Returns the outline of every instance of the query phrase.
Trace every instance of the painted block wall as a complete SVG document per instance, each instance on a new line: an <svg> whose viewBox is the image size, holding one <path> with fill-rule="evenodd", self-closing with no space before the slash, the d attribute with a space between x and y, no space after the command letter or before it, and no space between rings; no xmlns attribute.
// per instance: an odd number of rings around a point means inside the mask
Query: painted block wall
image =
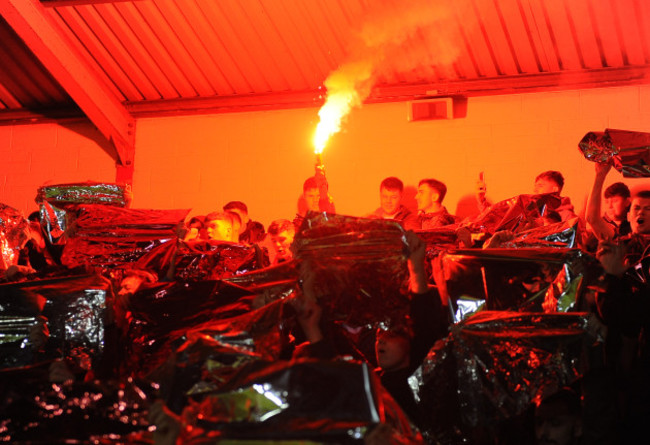
<svg viewBox="0 0 650 445"><path fill-rule="evenodd" d="M113 182L115 178L115 163L111 155L113 149L102 137L101 133L85 120L78 122L68 122L64 125L49 123L30 125L0 126L0 202L20 210L26 215L38 209L35 199L38 188L45 185L90 181L101 182Z"/></svg>
<svg viewBox="0 0 650 445"><path fill-rule="evenodd" d="M323 155L331 191L339 214L364 215L378 207L378 185L387 176L399 176L407 187L407 204L414 205L412 198L419 179L431 177L441 180L449 186L445 203L450 212L465 216L475 211L474 190L479 171L484 171L490 200L497 201L519 194L531 192L535 175L546 170L559 170L565 175L566 183L563 194L571 197L578 213L582 211L593 179L594 166L578 150L577 144L587 132L613 128L650 132L650 86L637 86L470 98L466 118L408 123L406 102L368 105L352 112L342 132L332 138ZM317 122L317 108L290 110L142 119L137 120L133 207L143 208L190 208L192 215L218 210L229 200L241 200L248 204L251 216L267 225L276 218L293 218L304 179L313 174L314 160L311 137ZM64 127L53 124L26 125L0 128L0 153L5 161L0 168L0 201L28 212L34 209L33 198L38 187L44 184L90 180L111 182L116 176L111 151L91 125L78 123ZM633 189L650 188L650 179L625 180ZM605 185L623 178L614 170Z"/></svg>

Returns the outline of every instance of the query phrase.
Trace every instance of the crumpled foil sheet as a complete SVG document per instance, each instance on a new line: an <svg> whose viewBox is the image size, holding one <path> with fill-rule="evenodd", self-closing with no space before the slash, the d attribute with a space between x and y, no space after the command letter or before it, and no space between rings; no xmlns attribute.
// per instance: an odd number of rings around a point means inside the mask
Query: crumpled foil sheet
<svg viewBox="0 0 650 445"><path fill-rule="evenodd" d="M117 184L88 182L82 183L75 183L51 185L41 187L37 190L36 203L46 201L61 207L73 204L99 204L123 207L126 205L125 192L125 186Z"/></svg>
<svg viewBox="0 0 650 445"><path fill-rule="evenodd" d="M578 227L580 219L576 217L566 221L534 228L517 233L514 239L503 244L502 247L514 248L539 247L574 248L578 248L579 232Z"/></svg>
<svg viewBox="0 0 650 445"><path fill-rule="evenodd" d="M182 437L183 443L194 444L217 440L268 440L272 441L305 440L328 443L349 443L363 440L379 423L387 423L395 429L393 439L398 444L424 443L420 434L412 428L400 408L381 386L373 371L365 364L336 361L303 361L270 363L254 372L235 378L218 392L208 396L198 403L188 406L183 417L194 422Z"/></svg>
<svg viewBox="0 0 650 445"><path fill-rule="evenodd" d="M440 261L434 264L436 275L444 278L439 285L439 290L442 296L449 301L456 323L470 313L466 300L474 301L474 311L482 307L488 310L514 310L530 312L566 312L577 308L587 285L595 282L602 270L598 262L592 257L577 249L547 248L491 249L477 249L451 250L440 254ZM463 311L461 305L466 306Z"/></svg>
<svg viewBox="0 0 650 445"><path fill-rule="evenodd" d="M497 425L500 421L521 413L531 405L581 377L587 369L585 347L590 341L587 333L588 323L587 313L553 314L498 312L482 312L453 327L451 335L433 348L421 366L418 396L420 410L428 419L425 434L429 442L453 444L471 443L472 430L479 427L484 433Z"/></svg>
<svg viewBox="0 0 650 445"><path fill-rule="evenodd" d="M7 205L0 203L0 269L5 269L12 265L17 265L19 253L18 250L28 241L29 227L29 223L23 216L21 212Z"/></svg>
<svg viewBox="0 0 650 445"><path fill-rule="evenodd" d="M134 264L135 268L148 270L156 272L160 276L165 276L173 262L174 266L173 278L182 281L195 281L224 279L256 270L261 268L263 261L258 257L258 252L254 247L230 242L205 240L185 243L178 243L175 238L151 250L144 255Z"/></svg>
<svg viewBox="0 0 650 445"><path fill-rule="evenodd" d="M35 362L57 358L69 358L81 368L87 370L102 360L105 343L105 325L108 319L107 305L111 300L110 283L100 276L80 276L15 283L0 285L0 314L2 318L0 337L5 339L2 346L15 348L15 353L3 355L0 361L0 368L9 368L29 365ZM33 350L29 332L39 315L46 318L49 331L49 337L42 351Z"/></svg>
<svg viewBox="0 0 650 445"><path fill-rule="evenodd" d="M535 195L523 194L495 203L486 209L471 222L465 226L473 233L486 233L493 234L502 230L509 230L515 232L519 232L544 225L540 219L546 215L548 211L557 209L561 204L561 198L554 194L541 194Z"/></svg>
<svg viewBox="0 0 650 445"><path fill-rule="evenodd" d="M144 255L163 243L176 239L176 228L186 217L188 210L159 210L129 209L100 205L82 205L77 210L77 216L73 225L68 231L68 239L62 255L62 263L68 267L91 266L106 268L113 268L134 263Z"/></svg>
<svg viewBox="0 0 650 445"><path fill-rule="evenodd" d="M298 280L298 266L297 261L293 260L280 263L280 264L224 278L224 281L235 284L254 292L279 285L290 284L292 288Z"/></svg>
<svg viewBox="0 0 650 445"><path fill-rule="evenodd" d="M51 244L65 244L64 234L74 220L75 206L82 204L100 204L108 206L126 207L125 186L117 184L86 182L44 186L38 189L35 200L40 209L41 224Z"/></svg>
<svg viewBox="0 0 650 445"><path fill-rule="evenodd" d="M5 388L0 405L0 441L4 442L37 444L72 443L114 444L121 443L152 443L147 416L150 403L152 389L143 384L138 385L131 381L117 382L110 381L100 382L70 382L63 384L50 384L44 379L32 378L24 375L11 375L13 386Z"/></svg>
<svg viewBox="0 0 650 445"><path fill-rule="evenodd" d="M24 366L34 362L37 351L32 345L33 342L30 337L31 330L37 325L38 321L37 315L8 315L7 310L3 307L0 311L0 343L0 355L3 359L0 363L0 368L14 368Z"/></svg>
<svg viewBox="0 0 650 445"><path fill-rule="evenodd" d="M200 331L191 331L186 334L186 341L174 352L173 357L174 368L172 373L163 377L160 373L156 376L162 383L167 381L168 385L161 384L160 391L166 393L165 398L169 406L176 407L180 411L187 403L186 397L196 398L201 395L217 391L230 381L245 367L262 360L262 355L249 348L238 347L225 344L207 333ZM161 369L166 372L166 367Z"/></svg>
<svg viewBox="0 0 650 445"><path fill-rule="evenodd" d="M129 310L131 314L126 335L129 339L128 368L134 375L143 376L164 363L168 356L185 342L189 332L198 332L202 335L208 335L221 344L235 349L239 348L247 354L253 352L267 358L278 358L280 343L276 344L283 318L282 300L256 308L256 297L240 287L217 281L203 281L191 283L163 283L140 290L131 297Z"/></svg>
<svg viewBox="0 0 650 445"><path fill-rule="evenodd" d="M281 330L283 317L284 300L277 300L269 304L236 317L212 321L200 329L201 334L206 335L221 344L228 345L233 348L248 352L254 352L264 359L269 361L279 359L283 343Z"/></svg>
<svg viewBox="0 0 650 445"><path fill-rule="evenodd" d="M458 247L458 237L456 233L457 225L452 226L447 226L438 228L416 231L417 236L424 242L426 243L429 256L436 255L441 251L448 249L453 249Z"/></svg>
<svg viewBox="0 0 650 445"><path fill-rule="evenodd" d="M395 221L369 219L338 215L309 213L300 232L296 234L292 248L297 262L309 261L315 276L315 291L321 305L333 320L342 322L351 327L369 326L381 322L388 326L399 320L403 320L408 312L408 274L406 263L407 248L402 227Z"/></svg>
<svg viewBox="0 0 650 445"><path fill-rule="evenodd" d="M601 163L612 162L615 169L622 173L624 177L635 178L650 177L650 133L611 129L607 129L603 132L589 132L583 137L578 146L585 158L592 161Z"/></svg>

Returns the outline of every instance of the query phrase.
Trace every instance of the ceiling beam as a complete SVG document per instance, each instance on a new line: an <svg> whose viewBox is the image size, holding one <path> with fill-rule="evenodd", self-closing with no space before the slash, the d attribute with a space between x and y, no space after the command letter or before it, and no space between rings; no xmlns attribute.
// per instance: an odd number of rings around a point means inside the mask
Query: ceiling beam
<svg viewBox="0 0 650 445"><path fill-rule="evenodd" d="M132 168L135 150L134 143L135 121L123 105L71 44L51 16L51 11L47 11L38 0L1 0L0 5L0 14L93 123L115 148L118 166Z"/></svg>
<svg viewBox="0 0 650 445"><path fill-rule="evenodd" d="M639 85L650 85L650 65L617 68L604 68L536 74L523 74L490 78L482 78L467 80L458 80L447 82L429 83L393 86L389 85L376 87L368 101L408 100L423 97L431 97L460 94L467 96L478 96L516 94L551 91L559 91Z"/></svg>
<svg viewBox="0 0 650 445"><path fill-rule="evenodd" d="M92 5L99 4L125 2L134 3L132 2L143 1L141 0L41 0L41 3L45 6L51 7L68 6Z"/></svg>
<svg viewBox="0 0 650 445"><path fill-rule="evenodd" d="M423 98L453 95L478 96L497 95L596 88L650 84L650 65L633 67L584 70L572 72L526 75L504 76L463 81L463 80L435 83L392 85L379 85L374 88L372 93L365 103L376 103L413 100ZM133 116L137 118L182 115L224 113L319 107L323 104L324 98L321 90L310 90L282 93L272 93L184 99L146 101L127 103L126 107Z"/></svg>

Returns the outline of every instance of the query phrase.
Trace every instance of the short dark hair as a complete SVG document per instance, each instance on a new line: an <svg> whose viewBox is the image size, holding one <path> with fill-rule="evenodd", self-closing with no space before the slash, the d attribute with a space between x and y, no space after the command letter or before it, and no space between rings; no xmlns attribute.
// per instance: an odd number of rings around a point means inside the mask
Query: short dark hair
<svg viewBox="0 0 650 445"><path fill-rule="evenodd" d="M403 183L399 178L395 177L387 177L381 182L380 186L380 190L383 188L390 190L399 190L400 193L403 192L404 187Z"/></svg>
<svg viewBox="0 0 650 445"><path fill-rule="evenodd" d="M189 228L193 227L197 227L202 228L204 225L204 216L195 216L190 219L186 225Z"/></svg>
<svg viewBox="0 0 650 445"><path fill-rule="evenodd" d="M558 171L554 171L550 170L551 171L546 171L539 174L535 179L535 181L542 179L553 182L558 186L561 192L564 185L564 178L562 174Z"/></svg>
<svg viewBox="0 0 650 445"><path fill-rule="evenodd" d="M604 198L610 198L615 196L619 196L625 198L630 198L631 194L629 189L627 185L621 182L616 182L607 187L604 192Z"/></svg>
<svg viewBox="0 0 650 445"><path fill-rule="evenodd" d="M438 203L442 203L447 191L446 185L442 182L435 179L430 178L426 179L422 179L417 186L421 186L422 184L426 184L437 192L439 196Z"/></svg>
<svg viewBox="0 0 650 445"><path fill-rule="evenodd" d="M643 190L636 192L634 196L635 198L650 199L650 190Z"/></svg>
<svg viewBox="0 0 650 445"><path fill-rule="evenodd" d="M231 222L230 223L231 225L233 221L232 216L232 214L227 212L212 212L207 215L206 216L204 220L204 224L206 224L212 221L218 220Z"/></svg>
<svg viewBox="0 0 650 445"><path fill-rule="evenodd" d="M279 219L273 221L268 228L268 233L272 235L277 235L282 232L287 230L291 230L295 232L295 228L294 223L290 221L285 219Z"/></svg>
<svg viewBox="0 0 650 445"><path fill-rule="evenodd" d="M248 210L246 205L244 202L238 201L231 201L229 202L223 206L223 210L226 211L232 210L234 209L239 210L247 214L248 214Z"/></svg>
<svg viewBox="0 0 650 445"><path fill-rule="evenodd" d="M243 222L242 221L241 216L237 213L233 211L228 211L227 209L226 213L231 217L233 221L232 221L234 224L234 220L237 220L241 226Z"/></svg>
<svg viewBox="0 0 650 445"><path fill-rule="evenodd" d="M317 188L319 188L318 185L316 178L312 176L306 179L303 185L303 192L305 192L310 189Z"/></svg>

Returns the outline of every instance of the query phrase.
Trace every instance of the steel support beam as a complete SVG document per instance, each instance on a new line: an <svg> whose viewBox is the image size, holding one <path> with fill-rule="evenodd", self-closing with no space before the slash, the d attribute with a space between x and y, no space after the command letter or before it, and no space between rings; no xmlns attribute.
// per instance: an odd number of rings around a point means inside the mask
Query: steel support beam
<svg viewBox="0 0 650 445"><path fill-rule="evenodd" d="M134 142L135 120L114 94L109 90L104 82L68 40L51 14L38 0L1 0L0 5L0 14L93 123L99 130L115 147L118 175L123 181L130 182L129 170L132 176L135 149ZM125 170L127 174L120 174L118 170Z"/></svg>

